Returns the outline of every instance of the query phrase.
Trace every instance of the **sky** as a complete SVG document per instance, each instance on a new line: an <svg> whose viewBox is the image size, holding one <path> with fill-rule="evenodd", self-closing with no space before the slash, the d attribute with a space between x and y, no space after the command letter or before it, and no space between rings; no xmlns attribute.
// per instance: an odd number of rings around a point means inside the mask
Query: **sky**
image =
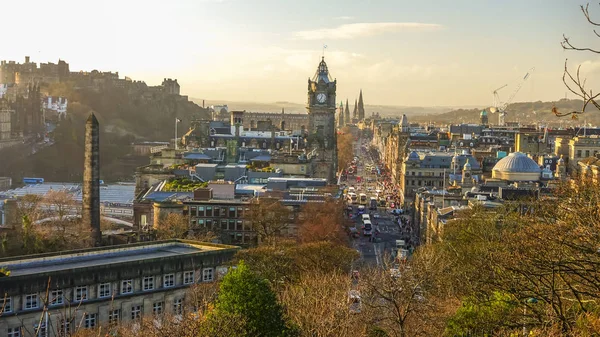
<svg viewBox="0 0 600 337"><path fill-rule="evenodd" d="M499 92L500 100L506 100L529 69L536 67L513 101L554 101L565 97L566 90L561 80L566 57L573 70L580 63L589 88L600 90L600 56L592 53L564 51L560 45L564 33L577 45L600 48L600 41L582 14L577 0L326 0L142 0L107 0L99 1L63 0L1 0L0 5L0 24L3 28L0 59L22 61L27 54L35 62L57 62L59 58L68 62L72 71L86 70L117 71L121 74L156 86L165 78L177 78L183 94L214 102L219 100L265 102L287 101L297 103L306 102L307 79L314 74L323 52L331 74L337 81L337 101L354 100L362 88L365 104L413 106L457 106L492 105L494 88L509 84ZM600 5L591 3L590 10L600 22Z"/></svg>

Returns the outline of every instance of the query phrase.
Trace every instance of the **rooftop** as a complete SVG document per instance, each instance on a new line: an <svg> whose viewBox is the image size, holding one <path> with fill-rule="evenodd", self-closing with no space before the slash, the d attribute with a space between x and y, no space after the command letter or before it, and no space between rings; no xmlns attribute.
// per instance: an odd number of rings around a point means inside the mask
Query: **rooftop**
<svg viewBox="0 0 600 337"><path fill-rule="evenodd" d="M238 249L234 246L202 243L197 241L177 240L155 242L86 249L82 250L65 251L53 253L15 257L0 259L0 267L5 268L11 272L8 278L63 271L74 271L78 269L106 265L116 265L177 256L181 257L206 252L223 250Z"/></svg>

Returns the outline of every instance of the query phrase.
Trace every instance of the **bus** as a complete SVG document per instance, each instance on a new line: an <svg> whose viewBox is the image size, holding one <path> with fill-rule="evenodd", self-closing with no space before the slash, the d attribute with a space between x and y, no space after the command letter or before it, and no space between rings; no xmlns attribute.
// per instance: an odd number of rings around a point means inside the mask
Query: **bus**
<svg viewBox="0 0 600 337"><path fill-rule="evenodd" d="M353 204L357 202L357 195L354 193L348 193L348 202L349 204Z"/></svg>
<svg viewBox="0 0 600 337"><path fill-rule="evenodd" d="M370 200L369 209L372 210L376 210L377 208L377 198L375 197L371 197Z"/></svg>
<svg viewBox="0 0 600 337"><path fill-rule="evenodd" d="M362 192L359 196L359 203L362 205L367 205L367 195L363 193Z"/></svg>

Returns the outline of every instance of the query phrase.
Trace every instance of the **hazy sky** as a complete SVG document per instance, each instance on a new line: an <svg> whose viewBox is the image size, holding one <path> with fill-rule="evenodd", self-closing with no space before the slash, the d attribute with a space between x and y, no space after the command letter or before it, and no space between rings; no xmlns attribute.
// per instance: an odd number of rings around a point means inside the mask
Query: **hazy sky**
<svg viewBox="0 0 600 337"><path fill-rule="evenodd" d="M169 0L111 0L93 1L71 0L1 0L0 5L0 23L3 28L0 59L21 60L29 54L34 62L56 62L59 57L69 62L72 70L109 70L156 85L165 77L177 78L184 94L198 98L264 102L287 101L301 103L306 100L306 79L313 75L319 62L323 44L328 44L324 54L331 73L338 81L338 101L348 98L353 101L362 87L366 104L407 105L487 105L492 103L492 90L508 82L512 85L500 91L501 100L507 98L520 78L532 67L536 68L534 74L517 95L515 101L536 100L552 101L564 97L566 91L561 80L565 57L571 64L584 63L583 71L588 74L588 82L600 91L600 57L593 54L562 51L559 43L564 32L577 44L600 47L600 43L581 14L578 0L361 0ZM592 9L600 22L600 5L591 4Z"/></svg>

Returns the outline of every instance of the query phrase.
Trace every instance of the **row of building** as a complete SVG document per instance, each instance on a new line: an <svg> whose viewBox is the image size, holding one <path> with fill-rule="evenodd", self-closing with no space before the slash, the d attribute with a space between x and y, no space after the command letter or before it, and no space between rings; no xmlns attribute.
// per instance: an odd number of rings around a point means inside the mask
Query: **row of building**
<svg viewBox="0 0 600 337"><path fill-rule="evenodd" d="M398 188L400 199L404 206L414 210L414 220L419 229L421 242L429 242L440 237L444 222L453 217L455 212L475 204L496 207L505 201L526 197L537 198L547 194L561 181L574 175L587 177L598 181L598 158L600 154L600 129L590 128L553 129L546 127L523 127L518 125L492 126L485 124L470 124L450 125L446 127L425 126L408 123L408 116L404 115L398 120L372 118L366 121L363 127L373 133L372 144L380 153L382 163L388 170L390 179Z"/></svg>

